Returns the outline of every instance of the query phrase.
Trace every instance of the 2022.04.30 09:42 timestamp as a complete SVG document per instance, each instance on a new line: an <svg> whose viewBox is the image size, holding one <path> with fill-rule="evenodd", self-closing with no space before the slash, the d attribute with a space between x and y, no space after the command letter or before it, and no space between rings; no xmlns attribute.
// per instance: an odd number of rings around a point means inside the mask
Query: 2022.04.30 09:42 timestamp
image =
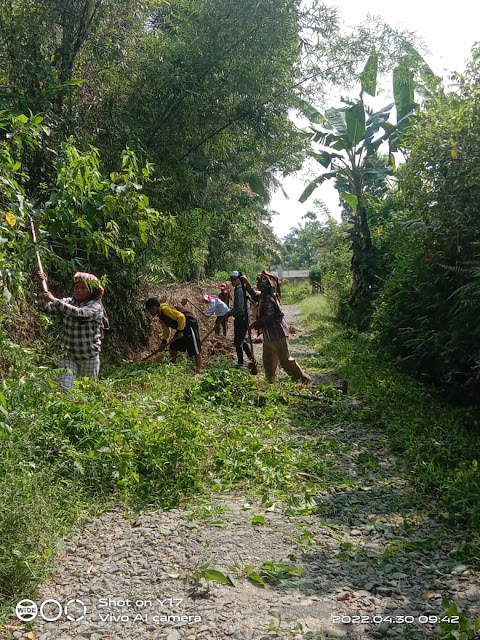
<svg viewBox="0 0 480 640"><path fill-rule="evenodd" d="M333 616L332 623L343 624L380 624L386 622L392 624L438 624L442 623L455 624L459 623L459 615L452 616L440 615L421 615L415 616L406 614L391 616L378 614L373 616L367 615L337 615Z"/></svg>

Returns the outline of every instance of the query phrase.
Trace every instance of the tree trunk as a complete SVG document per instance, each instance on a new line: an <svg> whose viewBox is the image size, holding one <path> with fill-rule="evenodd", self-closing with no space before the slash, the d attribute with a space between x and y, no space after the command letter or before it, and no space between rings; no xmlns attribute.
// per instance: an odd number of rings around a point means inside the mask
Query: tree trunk
<svg viewBox="0 0 480 640"><path fill-rule="evenodd" d="M353 306L359 296L365 300L369 297L369 291L371 290L373 278L373 272L368 264L369 258L372 251L372 243L366 209L363 203L361 195L357 195L358 200L357 207L354 218L354 226L352 232L352 258L351 262L352 278L352 283L348 301L349 305Z"/></svg>

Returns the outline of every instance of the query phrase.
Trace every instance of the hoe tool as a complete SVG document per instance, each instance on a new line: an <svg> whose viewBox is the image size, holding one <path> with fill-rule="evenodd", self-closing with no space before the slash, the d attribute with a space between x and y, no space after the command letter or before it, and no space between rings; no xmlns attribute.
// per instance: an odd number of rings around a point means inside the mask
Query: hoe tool
<svg viewBox="0 0 480 640"><path fill-rule="evenodd" d="M255 358L254 353L253 343L249 323L248 325L248 333L249 341L251 352L251 361L248 365L249 370L252 375L258 375L258 364ZM241 280L243 295L244 297L245 311L247 315L247 323L248 321L247 295L246 293L245 286L243 280Z"/></svg>

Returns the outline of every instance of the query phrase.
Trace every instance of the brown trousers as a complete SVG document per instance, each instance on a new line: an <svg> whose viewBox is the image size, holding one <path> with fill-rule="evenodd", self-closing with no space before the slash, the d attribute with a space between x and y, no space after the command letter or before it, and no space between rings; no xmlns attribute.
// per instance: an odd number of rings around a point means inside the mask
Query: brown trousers
<svg viewBox="0 0 480 640"><path fill-rule="evenodd" d="M280 339L271 341L264 341L263 346L263 361L266 378L271 381L275 378L276 370L279 362L288 375L294 380L300 380L304 374L302 370L295 359L291 358L288 345L287 338L285 337Z"/></svg>

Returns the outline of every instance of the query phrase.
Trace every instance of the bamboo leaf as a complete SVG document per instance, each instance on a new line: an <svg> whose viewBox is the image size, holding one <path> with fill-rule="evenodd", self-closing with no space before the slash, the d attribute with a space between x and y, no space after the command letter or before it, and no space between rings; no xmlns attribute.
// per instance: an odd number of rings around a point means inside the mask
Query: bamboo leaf
<svg viewBox="0 0 480 640"><path fill-rule="evenodd" d="M230 586L234 586L233 582L228 575L226 575L220 571L215 569L206 569L204 572L204 577L208 580L212 580L218 582L222 584L226 584Z"/></svg>
<svg viewBox="0 0 480 640"><path fill-rule="evenodd" d="M249 574L248 572L247 579L253 584L258 587L263 588L265 587L265 583L264 581L257 572L253 571L252 570Z"/></svg>
<svg viewBox="0 0 480 640"><path fill-rule="evenodd" d="M251 522L254 524L262 524L266 522L265 518L262 516L258 515L251 518Z"/></svg>

